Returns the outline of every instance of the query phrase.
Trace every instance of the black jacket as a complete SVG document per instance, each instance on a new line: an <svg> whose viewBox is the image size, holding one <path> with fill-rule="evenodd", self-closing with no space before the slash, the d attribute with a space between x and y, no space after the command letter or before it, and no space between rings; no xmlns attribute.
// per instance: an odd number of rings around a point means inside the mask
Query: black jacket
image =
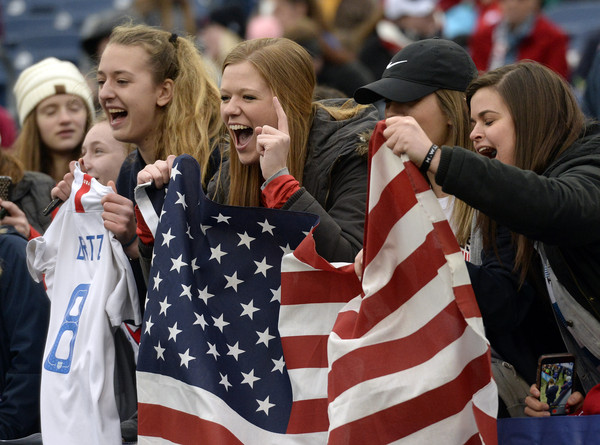
<svg viewBox="0 0 600 445"><path fill-rule="evenodd" d="M570 147L541 175L498 162L461 148L443 147L435 181L442 186L444 192L454 195L516 233L520 233L535 241L542 243L551 265L559 280L584 308L600 320L600 129L596 126L586 129L587 136L581 138Z"/></svg>
<svg viewBox="0 0 600 445"><path fill-rule="evenodd" d="M337 121L323 109L319 109L315 115L308 140L309 148L302 180L303 187L290 197L281 209L307 212L319 215L320 221L314 233L317 252L329 261L342 261L351 262L362 247L367 193L368 169L368 138L378 119L378 113L375 107L369 106L355 116L345 120ZM215 175L208 188L208 196L218 202L225 203L228 195L228 161L226 161L221 175ZM341 105L346 99L325 101L329 105ZM216 180L219 176L221 183L218 188L222 193L215 194Z"/></svg>
<svg viewBox="0 0 600 445"><path fill-rule="evenodd" d="M42 212L52 199L50 193L55 184L54 179L47 175L42 173L30 171L26 171L23 178L9 190L9 200L17 205L25 214L30 224L38 233L43 234L52 221L52 215L43 216Z"/></svg>
<svg viewBox="0 0 600 445"><path fill-rule="evenodd" d="M25 251L27 241L11 227L1 226L0 231L0 317L0 439L12 439L22 437L40 431L39 420L39 403L41 371L45 341L49 322L50 304L42 283L35 283L28 272Z"/></svg>

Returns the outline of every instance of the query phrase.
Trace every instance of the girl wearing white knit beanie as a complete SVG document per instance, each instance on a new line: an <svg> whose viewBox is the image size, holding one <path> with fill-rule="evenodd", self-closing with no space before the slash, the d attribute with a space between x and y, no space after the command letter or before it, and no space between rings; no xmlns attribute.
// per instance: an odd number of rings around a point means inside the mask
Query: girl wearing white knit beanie
<svg viewBox="0 0 600 445"><path fill-rule="evenodd" d="M48 174L58 182L69 172L69 162L79 158L83 139L94 117L95 112L92 97L92 93L79 69L70 62L49 57L31 66L21 73L14 87L19 122L21 126L20 133L14 145L15 152L27 170L38 171Z"/></svg>

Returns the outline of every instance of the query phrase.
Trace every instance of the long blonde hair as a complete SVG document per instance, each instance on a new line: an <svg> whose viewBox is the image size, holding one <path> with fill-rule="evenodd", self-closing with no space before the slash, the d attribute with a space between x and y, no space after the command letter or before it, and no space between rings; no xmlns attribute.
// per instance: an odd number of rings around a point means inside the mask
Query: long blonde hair
<svg viewBox="0 0 600 445"><path fill-rule="evenodd" d="M145 25L128 25L114 27L108 43L126 46L141 46L149 56L149 64L155 83L159 84L168 79L174 80L173 99L163 109L159 121L156 126L158 136L154 143L154 159L165 159L169 155L189 154L195 157L201 166L205 183L207 182L206 173L211 151L216 148L222 129L220 114L220 92L198 50L190 39L156 28Z"/></svg>
<svg viewBox="0 0 600 445"><path fill-rule="evenodd" d="M441 89L435 92L438 102L443 113L450 120L450 133L449 138L451 145L458 146L473 150L473 145L470 139L469 110L466 101L466 94L460 91ZM475 210L459 199L455 198L454 206L451 218L455 229L455 235L460 246L466 246L471 235L472 223Z"/></svg>

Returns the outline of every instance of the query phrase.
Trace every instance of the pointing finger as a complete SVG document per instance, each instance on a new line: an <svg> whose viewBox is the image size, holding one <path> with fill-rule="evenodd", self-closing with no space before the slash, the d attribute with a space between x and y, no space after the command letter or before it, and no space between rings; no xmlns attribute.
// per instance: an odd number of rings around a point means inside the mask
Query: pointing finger
<svg viewBox="0 0 600 445"><path fill-rule="evenodd" d="M278 120L277 126L279 131L281 131L288 135L289 133L287 117L277 97L273 97L273 105L274 105Z"/></svg>

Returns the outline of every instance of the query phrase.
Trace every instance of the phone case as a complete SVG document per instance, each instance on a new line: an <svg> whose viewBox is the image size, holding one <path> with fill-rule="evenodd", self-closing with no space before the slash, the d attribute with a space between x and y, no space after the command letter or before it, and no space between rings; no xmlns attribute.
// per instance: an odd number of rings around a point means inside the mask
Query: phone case
<svg viewBox="0 0 600 445"><path fill-rule="evenodd" d="M540 391L540 400L550 406L550 415L562 415L567 414L566 409L566 404L568 399L572 392L575 373L575 357L571 354L552 354L541 356L538 362L537 384Z"/></svg>

